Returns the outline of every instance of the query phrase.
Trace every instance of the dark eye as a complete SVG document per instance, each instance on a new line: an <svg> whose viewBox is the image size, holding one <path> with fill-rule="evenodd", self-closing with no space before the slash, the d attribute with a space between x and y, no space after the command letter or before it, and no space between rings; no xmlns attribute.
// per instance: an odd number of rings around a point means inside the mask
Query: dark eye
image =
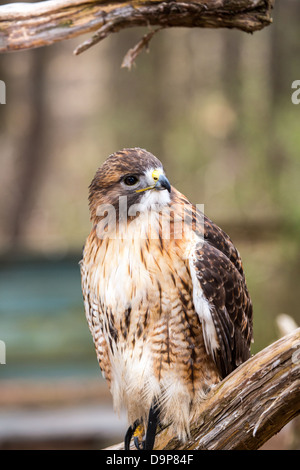
<svg viewBox="0 0 300 470"><path fill-rule="evenodd" d="M137 176L133 175L129 175L124 178L124 182L126 185L131 186L135 185L139 180Z"/></svg>

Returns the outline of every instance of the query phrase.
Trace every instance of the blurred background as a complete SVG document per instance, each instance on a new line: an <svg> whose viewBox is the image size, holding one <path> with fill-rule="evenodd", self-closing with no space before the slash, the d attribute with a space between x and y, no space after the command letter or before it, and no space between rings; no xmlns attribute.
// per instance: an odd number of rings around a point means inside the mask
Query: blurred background
<svg viewBox="0 0 300 470"><path fill-rule="evenodd" d="M87 200L89 184L96 170L110 154L121 148L135 146L146 148L161 159L171 182L195 203L205 203L205 213L229 234L241 253L254 306L254 344L251 352L255 353L281 336L276 320L281 313L288 314L300 325L299 299L300 175L300 106L292 103L292 82L300 78L300 37L299 32L300 2L296 0L276 1L273 25L253 35L231 30L177 29L162 31L152 39L149 53L142 52L131 71L120 68L123 55L140 40L146 29L136 28L115 34L76 58L71 52L85 38L81 37L37 50L18 52L0 56L0 79L6 82L6 104L0 107L0 338L6 345L6 365L0 365L0 449L102 448L122 440L126 427L126 418L114 416L110 395L100 373L84 314L78 264L90 226ZM300 448L299 421L293 421L267 446L278 449Z"/></svg>

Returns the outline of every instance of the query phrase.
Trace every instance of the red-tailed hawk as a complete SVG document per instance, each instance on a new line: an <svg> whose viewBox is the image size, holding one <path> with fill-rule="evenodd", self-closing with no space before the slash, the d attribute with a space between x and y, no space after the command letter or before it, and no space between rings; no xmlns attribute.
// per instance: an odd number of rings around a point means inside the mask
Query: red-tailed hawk
<svg viewBox="0 0 300 470"><path fill-rule="evenodd" d="M190 424L197 415L197 411L209 389L249 357L252 334L252 305L247 288L240 256L227 234L205 216L169 183L160 161L150 153L137 147L120 151L110 156L98 170L90 186L89 198L92 228L86 242L81 263L82 287L86 314L101 370L108 383L116 411L123 406L127 409L129 426L125 439L125 448L129 448L132 435L138 448L153 449L157 423L169 424L178 437L184 440L189 434Z"/></svg>

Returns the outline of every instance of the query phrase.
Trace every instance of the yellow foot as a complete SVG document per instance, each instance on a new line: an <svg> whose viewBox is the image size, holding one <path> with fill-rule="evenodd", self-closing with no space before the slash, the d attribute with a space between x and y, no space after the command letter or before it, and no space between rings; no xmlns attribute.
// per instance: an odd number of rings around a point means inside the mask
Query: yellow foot
<svg viewBox="0 0 300 470"><path fill-rule="evenodd" d="M144 443L145 429L143 425L144 424L139 424L136 428L133 434L134 442L135 445L138 450L142 450L144 446Z"/></svg>

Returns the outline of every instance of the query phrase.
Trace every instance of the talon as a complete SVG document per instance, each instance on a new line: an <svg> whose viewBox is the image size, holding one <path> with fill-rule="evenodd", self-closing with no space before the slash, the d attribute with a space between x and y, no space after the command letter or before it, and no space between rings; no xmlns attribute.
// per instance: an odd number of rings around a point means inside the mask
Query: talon
<svg viewBox="0 0 300 470"><path fill-rule="evenodd" d="M139 426L141 421L137 420L133 423L133 425L128 428L124 439L124 450L130 450L130 443L131 439L134 434L136 430Z"/></svg>
<svg viewBox="0 0 300 470"><path fill-rule="evenodd" d="M157 427L159 423L159 410L155 402L151 407L149 411L147 429L145 434L145 428L142 420L136 420L133 425L129 427L126 433L124 441L124 450L130 450L130 443L133 436L134 444L137 450L152 450L154 446L155 438Z"/></svg>
<svg viewBox="0 0 300 470"><path fill-rule="evenodd" d="M144 449L147 450L153 450L155 439L155 438L157 427L159 423L159 410L156 404L154 403L151 407L149 413L147 430L145 439L144 444Z"/></svg>

